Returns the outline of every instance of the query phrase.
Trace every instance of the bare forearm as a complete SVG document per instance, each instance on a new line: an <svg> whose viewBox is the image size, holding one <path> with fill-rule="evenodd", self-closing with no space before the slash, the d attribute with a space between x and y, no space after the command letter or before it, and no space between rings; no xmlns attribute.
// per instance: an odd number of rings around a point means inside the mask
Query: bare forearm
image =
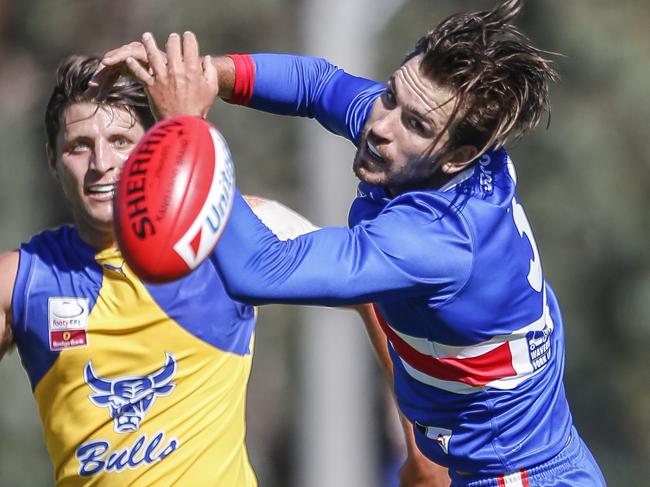
<svg viewBox="0 0 650 487"><path fill-rule="evenodd" d="M233 61L229 56L220 55L218 56L212 56L212 61L218 73L219 87L218 96L224 100L229 100L232 95L235 83L235 65Z"/></svg>
<svg viewBox="0 0 650 487"><path fill-rule="evenodd" d="M354 306L363 320L369 338L377 359L388 382L392 388L393 380L393 373L392 362L389 355L386 337L381 329L372 305L370 304Z"/></svg>

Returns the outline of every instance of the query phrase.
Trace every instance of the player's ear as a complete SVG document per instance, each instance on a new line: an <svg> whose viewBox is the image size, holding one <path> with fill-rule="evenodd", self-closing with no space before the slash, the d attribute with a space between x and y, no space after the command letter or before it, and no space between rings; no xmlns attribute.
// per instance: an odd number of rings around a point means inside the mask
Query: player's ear
<svg viewBox="0 0 650 487"><path fill-rule="evenodd" d="M48 165L50 172L54 179L58 181L58 175L56 169L56 155L54 150L49 143L46 143L46 154L48 161Z"/></svg>
<svg viewBox="0 0 650 487"><path fill-rule="evenodd" d="M473 162L478 153L478 149L472 145L460 145L462 146L456 147L449 152L440 166L440 169L446 174L452 175L463 170Z"/></svg>
<svg viewBox="0 0 650 487"><path fill-rule="evenodd" d="M478 153L478 149L472 145L462 145L451 150L440 167L440 168L445 174L452 175L461 171L467 167L476 157Z"/></svg>

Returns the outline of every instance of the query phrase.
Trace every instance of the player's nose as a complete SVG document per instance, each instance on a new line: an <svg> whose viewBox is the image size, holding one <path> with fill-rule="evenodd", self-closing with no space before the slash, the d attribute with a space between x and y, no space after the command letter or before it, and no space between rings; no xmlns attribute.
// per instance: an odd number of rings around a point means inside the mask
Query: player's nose
<svg viewBox="0 0 650 487"><path fill-rule="evenodd" d="M397 110L387 110L377 116L372 122L369 128L371 133L378 139L382 141L387 141L391 140L397 118Z"/></svg>
<svg viewBox="0 0 650 487"><path fill-rule="evenodd" d="M124 162L122 157L113 150L107 142L100 141L96 144L95 149L91 154L90 163L90 168L98 172L104 173L113 169L118 170Z"/></svg>

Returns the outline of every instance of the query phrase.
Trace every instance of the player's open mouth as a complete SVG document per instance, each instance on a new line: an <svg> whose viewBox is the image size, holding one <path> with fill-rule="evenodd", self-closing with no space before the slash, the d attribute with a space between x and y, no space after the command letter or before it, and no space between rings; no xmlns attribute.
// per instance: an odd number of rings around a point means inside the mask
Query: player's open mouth
<svg viewBox="0 0 650 487"><path fill-rule="evenodd" d="M358 153L355 164L356 164L358 168L365 168L365 170L373 172L380 171L384 171L388 162L384 157L381 152L370 140L366 139L365 143L361 147Z"/></svg>
<svg viewBox="0 0 650 487"><path fill-rule="evenodd" d="M101 199L109 199L114 196L117 184L115 181L114 183L104 184L98 184L87 186L85 189L86 193L96 198Z"/></svg>
<svg viewBox="0 0 650 487"><path fill-rule="evenodd" d="M372 157L375 161L379 162L383 162L384 160L382 155L378 149L370 142L368 141L366 144L367 151Z"/></svg>

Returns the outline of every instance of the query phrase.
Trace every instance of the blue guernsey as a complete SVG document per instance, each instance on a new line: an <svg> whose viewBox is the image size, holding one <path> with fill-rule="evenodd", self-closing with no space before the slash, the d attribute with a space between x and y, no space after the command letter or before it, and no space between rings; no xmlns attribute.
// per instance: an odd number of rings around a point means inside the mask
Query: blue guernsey
<svg viewBox="0 0 650 487"><path fill-rule="evenodd" d="M254 215L238 194L231 217L213 258L235 298L254 303L278 302L329 305L376 302L394 364L395 390L401 410L414 424L418 445L429 458L456 471L493 476L537 465L557 455L567 444L573 424L562 383L564 360L563 322L554 293L544 280L539 254L527 218L516 194L514 166L505 150L490 151L442 188L411 191L390 199L381 188L361 184L349 215L349 228L324 228L288 241L279 241ZM385 86L350 75L320 59L264 54L236 58L237 77L236 102L274 113L314 117L329 130L357 143L373 103Z"/></svg>

